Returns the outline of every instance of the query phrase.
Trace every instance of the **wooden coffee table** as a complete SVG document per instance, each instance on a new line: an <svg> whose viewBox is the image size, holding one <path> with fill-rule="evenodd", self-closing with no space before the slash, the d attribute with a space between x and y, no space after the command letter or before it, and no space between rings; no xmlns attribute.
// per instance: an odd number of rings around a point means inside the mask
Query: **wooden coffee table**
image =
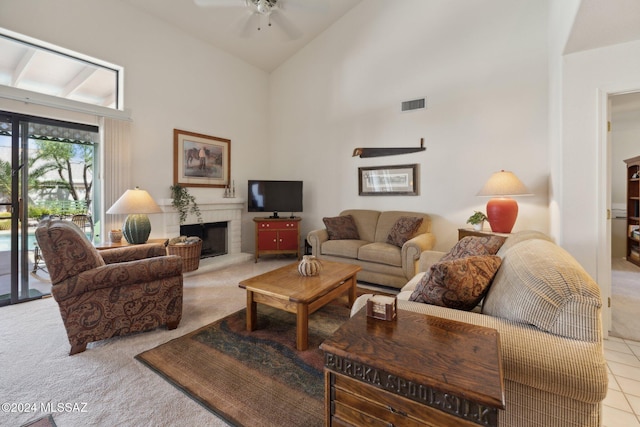
<svg viewBox="0 0 640 427"><path fill-rule="evenodd" d="M256 330L257 323L257 302L296 314L296 346L299 351L306 350L308 346L308 319L309 315L348 291L349 305L353 304L356 294L356 273L362 269L358 265L326 261L322 261L322 269L319 275L306 277L299 275L297 268L298 264L294 263L240 282L239 286L247 290L247 299L246 322L248 331Z"/></svg>

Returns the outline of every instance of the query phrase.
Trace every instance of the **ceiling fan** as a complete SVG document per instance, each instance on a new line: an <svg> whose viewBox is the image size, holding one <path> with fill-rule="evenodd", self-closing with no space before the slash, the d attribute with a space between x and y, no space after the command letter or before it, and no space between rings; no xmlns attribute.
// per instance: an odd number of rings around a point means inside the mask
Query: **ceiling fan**
<svg viewBox="0 0 640 427"><path fill-rule="evenodd" d="M290 39L297 39L303 34L291 21L284 16L283 12L285 8L283 3L290 3L285 0L193 0L196 5L202 7L244 7L249 13L245 19L240 32L242 36L248 36L249 32L254 28L261 32L262 28L262 23L265 19L268 27L272 27L272 22L279 26Z"/></svg>

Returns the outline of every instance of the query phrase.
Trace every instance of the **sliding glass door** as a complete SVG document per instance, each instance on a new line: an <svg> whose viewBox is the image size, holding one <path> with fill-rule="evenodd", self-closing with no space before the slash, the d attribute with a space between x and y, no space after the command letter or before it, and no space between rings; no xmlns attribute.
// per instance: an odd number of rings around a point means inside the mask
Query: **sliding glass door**
<svg viewBox="0 0 640 427"><path fill-rule="evenodd" d="M42 297L50 293L51 286L48 274L34 235L35 227L42 218L51 218L73 221L80 226L90 239L94 236L93 227L98 226L100 209L93 197L97 182L95 182L98 139L97 127L28 116L0 111L0 305L12 304Z"/></svg>

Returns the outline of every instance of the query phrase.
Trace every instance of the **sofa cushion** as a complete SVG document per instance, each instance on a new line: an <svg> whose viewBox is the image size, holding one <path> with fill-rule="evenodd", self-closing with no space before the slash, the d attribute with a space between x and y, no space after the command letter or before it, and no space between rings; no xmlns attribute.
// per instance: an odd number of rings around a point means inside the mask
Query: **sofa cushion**
<svg viewBox="0 0 640 427"><path fill-rule="evenodd" d="M416 288L423 278L423 277L428 273L423 271L418 273L406 283L406 285L401 288L401 292L408 292L412 293Z"/></svg>
<svg viewBox="0 0 640 427"><path fill-rule="evenodd" d="M398 218L392 227L388 235L386 243L392 244L399 247L402 247L406 241L412 238L422 223L423 219L422 218L403 216Z"/></svg>
<svg viewBox="0 0 640 427"><path fill-rule="evenodd" d="M379 218L381 214L380 211L361 209L351 209L340 212L340 216L344 216L348 215L352 216L360 237L359 238L366 241L373 242L377 227Z"/></svg>
<svg viewBox="0 0 640 427"><path fill-rule="evenodd" d="M601 338L599 319L601 300L598 286L574 258L563 249L549 241L535 238L523 241L511 247L505 254L502 265L485 299L483 306L483 313L493 316L533 325L545 331L570 338L593 342Z"/></svg>
<svg viewBox="0 0 640 427"><path fill-rule="evenodd" d="M409 217L424 218L415 234L420 234L430 232L430 219L428 215L419 212L403 211L382 211L376 225L374 240L373 238L372 241L377 242L386 242L389 234L392 228L398 219L402 217Z"/></svg>
<svg viewBox="0 0 640 427"><path fill-rule="evenodd" d="M428 274L424 275L416 287L409 300L462 310L471 310L481 301L488 289L494 276L500 265L502 259L493 255L487 256L471 256L437 263L432 266Z"/></svg>
<svg viewBox="0 0 640 427"><path fill-rule="evenodd" d="M495 255L505 241L504 237L492 235L494 236L468 236L461 239L454 246L440 261L447 261L472 256Z"/></svg>
<svg viewBox="0 0 640 427"><path fill-rule="evenodd" d="M322 218L328 232L329 240L343 240L348 239L359 240L359 235L358 230L351 215L343 215L345 216L329 217Z"/></svg>
<svg viewBox="0 0 640 427"><path fill-rule="evenodd" d="M397 246L386 243L375 242L364 245L359 248L358 255L359 260L395 266L402 266L401 251Z"/></svg>
<svg viewBox="0 0 640 427"><path fill-rule="evenodd" d="M337 256L342 257L356 259L358 258L358 252L361 246L368 244L368 242L361 240L327 240L321 246L320 253L323 255Z"/></svg>

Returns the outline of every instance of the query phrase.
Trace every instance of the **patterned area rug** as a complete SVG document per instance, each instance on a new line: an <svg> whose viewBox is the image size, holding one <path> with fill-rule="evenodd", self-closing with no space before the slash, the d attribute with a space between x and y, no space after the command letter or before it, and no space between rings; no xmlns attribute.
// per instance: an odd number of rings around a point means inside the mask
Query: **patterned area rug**
<svg viewBox="0 0 640 427"><path fill-rule="evenodd" d="M30 422L22 425L21 427L56 427L56 423L55 423L52 415L47 415L45 416Z"/></svg>
<svg viewBox="0 0 640 427"><path fill-rule="evenodd" d="M345 298L329 304L311 315L309 321L309 348L302 352L295 350L296 322L293 314L258 304L258 329L247 333L244 309L193 332L138 355L135 358L148 366L202 405L235 425L254 426L322 426L324 419L324 402L323 355L318 346L349 318L349 310Z"/></svg>

